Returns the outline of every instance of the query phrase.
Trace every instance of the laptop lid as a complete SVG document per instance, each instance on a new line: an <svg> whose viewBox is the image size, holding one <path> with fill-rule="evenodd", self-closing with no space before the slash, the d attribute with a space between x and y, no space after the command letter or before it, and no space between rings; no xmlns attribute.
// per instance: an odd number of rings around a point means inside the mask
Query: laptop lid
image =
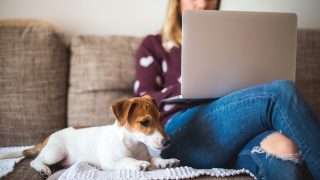
<svg viewBox="0 0 320 180"><path fill-rule="evenodd" d="M182 19L182 36L181 95L185 98L217 98L243 88L280 79L295 80L297 28L297 16L293 13L248 12L203 10L188 10L183 12Z"/></svg>

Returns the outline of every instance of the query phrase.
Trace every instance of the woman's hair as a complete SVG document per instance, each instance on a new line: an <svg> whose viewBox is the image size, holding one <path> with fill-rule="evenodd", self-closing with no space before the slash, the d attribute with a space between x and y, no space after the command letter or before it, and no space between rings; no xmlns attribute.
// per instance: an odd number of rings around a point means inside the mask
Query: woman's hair
<svg viewBox="0 0 320 180"><path fill-rule="evenodd" d="M170 50L170 46L176 46L180 47L182 42L182 16L180 10L180 0L169 0L168 2L168 6L167 10L165 23L161 31L163 46L168 52ZM220 0L218 2L217 9L219 9L220 4ZM170 45L168 44L171 43Z"/></svg>
<svg viewBox="0 0 320 180"><path fill-rule="evenodd" d="M168 46L168 42L173 42L175 46L181 46L182 36L182 18L180 10L180 0L169 0L168 2L168 6L167 10L165 23L161 31L162 37L163 47L167 50L171 49Z"/></svg>

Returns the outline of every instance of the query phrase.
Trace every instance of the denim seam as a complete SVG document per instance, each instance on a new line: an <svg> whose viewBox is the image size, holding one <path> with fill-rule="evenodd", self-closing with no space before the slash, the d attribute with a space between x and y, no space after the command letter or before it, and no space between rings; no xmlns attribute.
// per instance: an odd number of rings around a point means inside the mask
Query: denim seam
<svg viewBox="0 0 320 180"><path fill-rule="evenodd" d="M292 131L292 129L290 129L288 125L289 125L288 119L286 118L285 117L283 113L282 108L280 108L280 106L278 102L273 99L272 100L276 102L276 105L280 112L284 121L286 124L286 129L289 130L294 138L298 139L300 139L296 137ZM296 142L298 143L304 147L305 149L306 147L306 152L311 152L311 150L301 142L301 140L298 141L300 142ZM312 165L318 168L319 169L320 169L320 165L318 164L312 159L311 161ZM271 98L273 98L272 96Z"/></svg>
<svg viewBox="0 0 320 180"><path fill-rule="evenodd" d="M253 159L255 164L259 166L259 171L261 171L262 180L266 179L263 177L267 176L265 174L265 170L264 172L263 166L260 162L258 158L254 156L255 155L250 153L246 152L248 153L242 153L242 155L246 155ZM259 174L261 172L258 172L258 176ZM240 156L239 154L238 156Z"/></svg>
<svg viewBox="0 0 320 180"><path fill-rule="evenodd" d="M285 129L289 131L290 131L290 132L294 138L298 139L294 134L292 130L292 129L289 128L290 126L287 119L289 118L286 118L283 112L283 107L280 107L280 104L272 97L271 97L272 99L275 103L275 108L279 108L278 109L286 125Z"/></svg>
<svg viewBox="0 0 320 180"><path fill-rule="evenodd" d="M236 101L228 104L224 106L221 106L221 107L214 110L213 112L216 112L221 111L235 104L243 103L249 101L250 101L257 98L265 98L270 96L271 97L269 94L262 94L265 96L260 95L262 96L257 96L251 97L253 96L247 97L239 101Z"/></svg>
<svg viewBox="0 0 320 180"><path fill-rule="evenodd" d="M290 131L291 135L296 139L299 141L296 143L302 146L308 149L305 151L310 152L310 148L309 150L304 144L299 138L300 137L295 136L295 135L290 127L288 119L284 114L283 109L284 109L282 105L277 101L276 102L275 98L272 96L269 97L271 98L274 103L275 101L275 109L276 107L279 111L282 117L283 121L286 125L284 128L288 131ZM299 149L299 154L301 154L302 156L302 154ZM314 161L312 161L312 164L315 165Z"/></svg>
<svg viewBox="0 0 320 180"><path fill-rule="evenodd" d="M211 116L213 114L217 112L220 112L234 105L240 104L244 103L249 102L258 98L270 98L268 97L272 98L270 94L263 94L263 97L261 94L260 96L248 97L245 98L240 101L236 101L228 104L219 108L215 109L214 110L209 112L205 115L204 115L206 118ZM265 127L261 122L260 120L259 123L262 127Z"/></svg>

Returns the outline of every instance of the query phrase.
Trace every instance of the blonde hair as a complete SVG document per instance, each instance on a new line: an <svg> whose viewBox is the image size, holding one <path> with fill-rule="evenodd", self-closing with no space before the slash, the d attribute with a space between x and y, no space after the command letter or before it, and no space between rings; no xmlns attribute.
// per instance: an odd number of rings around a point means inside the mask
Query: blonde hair
<svg viewBox="0 0 320 180"><path fill-rule="evenodd" d="M180 0L169 0L168 3L167 11L166 16L166 20L164 25L160 33L162 36L162 46L163 46L165 50L169 51L170 50L172 46L181 47L182 39L182 17L180 9ZM220 0L218 0L217 9L221 8L220 7Z"/></svg>
<svg viewBox="0 0 320 180"><path fill-rule="evenodd" d="M182 38L182 19L179 4L180 6L180 1L178 0L169 0L168 3L167 14L165 23L161 31L163 46L167 51L168 49L169 51L170 47L168 47L168 42L171 42L175 44L172 44L179 47L181 46Z"/></svg>

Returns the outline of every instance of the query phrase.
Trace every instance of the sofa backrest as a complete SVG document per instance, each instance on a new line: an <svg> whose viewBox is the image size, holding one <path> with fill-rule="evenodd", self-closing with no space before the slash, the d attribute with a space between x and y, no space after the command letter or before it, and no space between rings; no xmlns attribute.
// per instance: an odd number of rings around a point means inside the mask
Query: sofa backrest
<svg viewBox="0 0 320 180"><path fill-rule="evenodd" d="M68 50L61 35L50 25L39 21L5 20L1 20L0 23L0 146L30 145L38 143L44 140L49 134L66 126L67 77L68 73Z"/></svg>
<svg viewBox="0 0 320 180"><path fill-rule="evenodd" d="M132 86L134 79L134 60L135 52L139 45L142 38L123 36L79 36L72 39L71 44L71 54L70 83L68 101L68 126L89 126L109 124L113 123L115 119L109 109L110 105L116 101L127 98L132 97Z"/></svg>

